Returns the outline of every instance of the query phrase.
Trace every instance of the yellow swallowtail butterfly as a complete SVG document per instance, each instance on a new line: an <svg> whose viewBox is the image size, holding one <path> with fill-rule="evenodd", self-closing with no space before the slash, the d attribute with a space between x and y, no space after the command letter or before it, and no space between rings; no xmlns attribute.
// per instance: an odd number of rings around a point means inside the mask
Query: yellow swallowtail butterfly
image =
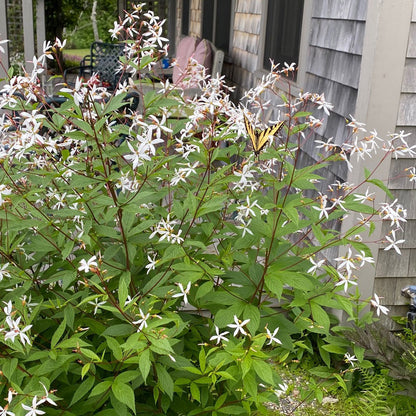
<svg viewBox="0 0 416 416"><path fill-rule="evenodd" d="M248 119L244 113L244 120L246 129L252 143L252 147L257 158L260 152L268 142L270 136L275 136L282 128L284 124L283 121L276 124L263 130L256 130L252 125Z"/></svg>

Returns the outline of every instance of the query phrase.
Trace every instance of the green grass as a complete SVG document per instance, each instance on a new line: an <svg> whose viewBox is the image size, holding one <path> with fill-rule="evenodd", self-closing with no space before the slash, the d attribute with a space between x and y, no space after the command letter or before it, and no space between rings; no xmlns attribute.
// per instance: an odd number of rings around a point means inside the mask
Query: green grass
<svg viewBox="0 0 416 416"><path fill-rule="evenodd" d="M63 56L64 62L67 67L71 66L80 65L79 64L83 57L89 54L90 53L90 49L69 49L63 51Z"/></svg>

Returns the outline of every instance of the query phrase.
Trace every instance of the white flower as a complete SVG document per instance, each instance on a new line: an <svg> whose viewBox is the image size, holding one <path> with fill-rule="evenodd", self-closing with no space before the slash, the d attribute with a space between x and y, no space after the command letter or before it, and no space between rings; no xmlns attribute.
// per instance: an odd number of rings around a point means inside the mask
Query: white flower
<svg viewBox="0 0 416 416"><path fill-rule="evenodd" d="M329 211L333 208L328 206L327 207L328 199L327 195L324 195L320 193L319 199L320 201L319 207L317 206L312 206L312 208L318 211L320 211L319 218L320 219L322 219L324 216L327 220L329 216L328 211Z"/></svg>
<svg viewBox="0 0 416 416"><path fill-rule="evenodd" d="M147 328L148 324L147 325L147 320L151 314L147 313L146 316L140 308L139 311L141 319L132 322L132 324L137 325L139 325L139 327L137 331L138 332L142 331L143 328Z"/></svg>
<svg viewBox="0 0 416 416"><path fill-rule="evenodd" d="M270 345L274 342L276 342L278 344L282 344L281 341L277 338L276 337L277 332L279 331L279 327L276 328L273 333L272 333L267 327L265 328L267 333L266 336L269 340L270 341L266 344L269 345Z"/></svg>
<svg viewBox="0 0 416 416"><path fill-rule="evenodd" d="M188 282L186 289L184 289L182 284L180 283L178 283L180 293L175 294L171 297L175 298L178 297L183 297L184 306L188 304L188 300L187 296L189 293L191 286L191 282Z"/></svg>
<svg viewBox="0 0 416 416"><path fill-rule="evenodd" d="M45 385L41 382L40 383L43 387L45 391L45 395L43 396L42 397L37 404L38 405L45 403L48 403L54 406L58 406L57 405L49 396L49 393Z"/></svg>
<svg viewBox="0 0 416 416"><path fill-rule="evenodd" d="M159 242L165 239L173 244L176 243L180 244L184 239L179 235L183 232L180 230L176 235L174 230L174 226L178 221L170 219L170 215L169 213L166 220L162 218L154 230L149 237L149 239L153 238L156 234L160 234Z"/></svg>
<svg viewBox="0 0 416 416"><path fill-rule="evenodd" d="M154 253L153 258L148 255L147 256L149 263L144 267L149 270L147 270L147 273L148 275L151 270L155 270L155 267L158 261L156 258L157 254L155 254Z"/></svg>
<svg viewBox="0 0 416 416"><path fill-rule="evenodd" d="M240 222L241 220L242 225L238 226L235 227L242 230L242 237L244 237L246 233L253 235L253 232L248 228L252 220L253 219L251 219L246 222L245 221L241 219Z"/></svg>
<svg viewBox="0 0 416 416"><path fill-rule="evenodd" d="M321 260L317 262L316 263L312 257L310 257L309 260L312 264L312 267L307 270L307 273L310 273L315 274L318 269L325 263L325 259Z"/></svg>
<svg viewBox="0 0 416 416"><path fill-rule="evenodd" d="M0 416L15 416L15 413L14 413L10 411L8 411L8 405L6 405L4 409L1 405L0 408Z"/></svg>
<svg viewBox="0 0 416 416"><path fill-rule="evenodd" d="M226 337L227 333L228 334L230 333L227 331L221 333L219 332L219 328L216 326L215 325L216 334L210 338L211 341L216 340L216 343L217 345L222 341L228 342L229 341Z"/></svg>
<svg viewBox="0 0 416 416"><path fill-rule="evenodd" d="M250 319L247 319L243 321L240 321L236 315L234 315L234 324L228 324L227 326L231 328L235 328L234 334L232 335L236 336L240 333L243 335L247 335L247 333L244 328L245 325L250 322Z"/></svg>
<svg viewBox="0 0 416 416"><path fill-rule="evenodd" d="M350 280L349 276L345 276L341 274L338 271L338 275L340 279L335 285L336 287L339 286L344 285L344 291L346 294L349 286L350 285L357 285L357 282Z"/></svg>
<svg viewBox="0 0 416 416"><path fill-rule="evenodd" d="M373 263L375 262L373 257L369 256L366 256L364 251L362 250L359 252L361 253L356 255L356 259L361 262L360 267L362 267L366 264L364 263Z"/></svg>
<svg viewBox="0 0 416 416"><path fill-rule="evenodd" d="M87 261L84 259L83 258L80 262L80 266L78 269L79 271L90 272L93 267L95 268L99 266L98 265L96 261L95 261L97 257L95 255L92 257Z"/></svg>
<svg viewBox="0 0 416 416"><path fill-rule="evenodd" d="M349 364L353 367L355 366L354 361L358 361L355 355L350 355L347 351L344 356L345 362Z"/></svg>
<svg viewBox="0 0 416 416"><path fill-rule="evenodd" d="M405 240L403 239L399 240L395 240L389 237L390 236L385 236L386 239L390 244L384 248L384 251L388 251L393 248L399 255L401 255L401 251L400 250L398 246L397 248L397 244L401 244L405 242Z"/></svg>
<svg viewBox="0 0 416 416"><path fill-rule="evenodd" d="M274 392L276 395L276 396L280 398L283 394L285 394L288 388L288 385L285 383L281 383L283 384L279 384L279 389L274 390Z"/></svg>
<svg viewBox="0 0 416 416"><path fill-rule="evenodd" d="M19 336L21 341L24 346L26 342L29 346L31 344L29 339L25 332L29 330L32 326L33 325L29 325L22 329L19 328L19 324L22 317L18 317L15 321L9 315L6 319L7 324L8 324L10 329L5 334L4 340L5 339L6 340L10 339L13 343L17 335L18 336Z"/></svg>
<svg viewBox="0 0 416 416"><path fill-rule="evenodd" d="M22 404L23 409L27 410L29 412L24 416L33 416L45 414L45 412L41 410L37 409L38 405L40 404L37 400L37 396L34 396L33 400L32 401L32 405L30 406L28 406L24 404Z"/></svg>
<svg viewBox="0 0 416 416"><path fill-rule="evenodd" d="M3 196L7 196L11 194L12 192L12 190L5 185L0 184L0 207L4 204L5 200L3 197Z"/></svg>
<svg viewBox="0 0 416 416"><path fill-rule="evenodd" d="M88 304L94 305L94 310L93 314L96 315L97 311L98 311L99 307L106 304L106 301L98 302L98 297L93 300L95 301L89 301Z"/></svg>
<svg viewBox="0 0 416 416"><path fill-rule="evenodd" d="M10 273L7 270L9 263L6 263L1 267L0 272L0 281L2 281L4 277L10 277Z"/></svg>
<svg viewBox="0 0 416 416"><path fill-rule="evenodd" d="M0 40L0 45L4 44L10 41L8 40L2 40L1 42ZM0 51L1 53L5 53L5 49L1 46L0 47Z"/></svg>
<svg viewBox="0 0 416 416"><path fill-rule="evenodd" d="M334 259L335 261L339 262L338 267L337 265L337 270L345 269L347 272L348 277L350 277L352 273L352 269L356 269L356 267L354 263L354 259L352 256L352 252L350 248L349 247L347 255L339 257Z"/></svg>
<svg viewBox="0 0 416 416"><path fill-rule="evenodd" d="M377 294L374 294L374 299L371 299L371 304L376 310L377 316L380 316L380 313L382 313L386 315L388 314L389 310L387 307L380 305L380 299Z"/></svg>

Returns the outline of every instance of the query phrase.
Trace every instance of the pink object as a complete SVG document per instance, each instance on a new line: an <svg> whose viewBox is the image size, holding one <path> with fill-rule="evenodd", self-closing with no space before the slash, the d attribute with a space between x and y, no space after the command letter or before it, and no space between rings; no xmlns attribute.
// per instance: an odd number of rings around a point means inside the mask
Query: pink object
<svg viewBox="0 0 416 416"><path fill-rule="evenodd" d="M207 40L188 36L183 38L178 45L176 55L176 64L173 69L173 74L172 79L175 84L180 81L188 65L190 57L191 58L195 59L198 63L202 65L207 69L208 73L211 73L213 59L211 46Z"/></svg>

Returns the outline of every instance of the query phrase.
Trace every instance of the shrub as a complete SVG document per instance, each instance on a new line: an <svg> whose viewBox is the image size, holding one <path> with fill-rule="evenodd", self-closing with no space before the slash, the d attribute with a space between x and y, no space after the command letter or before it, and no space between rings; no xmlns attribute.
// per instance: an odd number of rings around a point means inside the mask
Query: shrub
<svg viewBox="0 0 416 416"><path fill-rule="evenodd" d="M387 189L371 172L360 186L343 183L332 185L327 194L307 197L321 177L315 172L332 161L348 161L346 150L361 157L378 147L378 138L370 134L360 139L355 132L363 127L351 120L352 137L338 153L330 143L325 143L323 159L310 166L298 166L299 147L319 123L307 109L307 104L329 109L323 95L309 94L283 99L285 129L256 157L246 147L243 113L256 125L247 107L232 104L224 79L203 77L192 64L190 71L202 87L202 95L191 100L167 82L160 93L150 92L142 96L143 84L122 84L113 94L98 85L95 77L88 81L78 80L74 88L62 87L59 94L67 100L59 107L49 109L38 80L46 59L61 43L48 46L29 75L10 78L2 91L1 107L19 113L20 119L2 114L0 158L0 294L3 307L0 338L3 414L41 414L41 407L50 415L117 415L138 414L190 415L250 414L253 410L265 411L264 403L278 400L279 376L272 368L270 360L280 363L318 352L325 366L315 371L320 376L325 368L342 382L341 373L333 368L349 350L348 362L363 358L363 349L349 345L332 311L342 311L358 325L372 321L372 312L361 313L370 300L362 300L357 290L352 295L348 287L356 285L354 270L374 261L364 241L372 232L374 222L382 218L392 221L391 248L398 249L395 234L406 214L397 201L377 205L366 188L369 183ZM124 70L136 73L153 66L166 49L152 14L142 15L139 4L124 25L114 25L113 36L125 31L137 37L128 44ZM251 109L261 102L263 89L278 94L276 82L293 67L273 68L262 84L245 95ZM345 235L325 226L349 212L364 214ZM393 136L387 143L384 157L405 149L403 136ZM141 94L141 110L129 112L126 100L129 89ZM330 260L320 256L325 249L345 246L345 255ZM387 312L377 296L372 301L378 313Z"/></svg>

